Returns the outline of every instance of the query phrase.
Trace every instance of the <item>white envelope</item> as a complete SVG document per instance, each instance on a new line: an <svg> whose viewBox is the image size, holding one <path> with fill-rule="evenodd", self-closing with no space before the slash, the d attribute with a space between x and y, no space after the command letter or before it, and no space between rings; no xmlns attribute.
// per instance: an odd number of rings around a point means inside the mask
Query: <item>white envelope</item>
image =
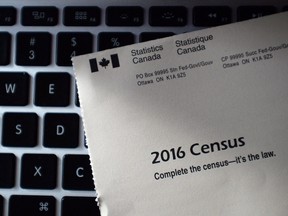
<svg viewBox="0 0 288 216"><path fill-rule="evenodd" d="M283 13L267 17L199 31L73 58L84 122L100 209L102 216L235 216L287 216L288 206L288 13Z"/></svg>

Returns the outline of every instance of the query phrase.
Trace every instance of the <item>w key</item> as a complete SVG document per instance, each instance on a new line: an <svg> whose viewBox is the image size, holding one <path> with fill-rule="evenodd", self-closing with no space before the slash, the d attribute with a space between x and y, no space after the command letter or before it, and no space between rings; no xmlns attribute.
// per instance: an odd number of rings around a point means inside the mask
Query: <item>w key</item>
<svg viewBox="0 0 288 216"><path fill-rule="evenodd" d="M0 72L0 105L5 106L24 106L28 104L29 100L30 77L27 72Z"/></svg>
<svg viewBox="0 0 288 216"><path fill-rule="evenodd" d="M26 66L46 66L50 64L51 60L51 34L47 32L19 32L16 37L16 63L17 65Z"/></svg>

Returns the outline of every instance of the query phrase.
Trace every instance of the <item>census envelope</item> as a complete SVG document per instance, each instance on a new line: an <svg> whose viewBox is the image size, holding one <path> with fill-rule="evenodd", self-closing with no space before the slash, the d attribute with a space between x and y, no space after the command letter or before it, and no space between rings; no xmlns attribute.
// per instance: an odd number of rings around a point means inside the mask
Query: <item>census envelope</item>
<svg viewBox="0 0 288 216"><path fill-rule="evenodd" d="M185 216L190 215L213 216L238 216L243 215L286 216L288 211L288 144L288 18L288 13L282 13L262 18L184 34L162 39L77 57L73 59L91 161L100 209L102 216L151 216Z"/></svg>

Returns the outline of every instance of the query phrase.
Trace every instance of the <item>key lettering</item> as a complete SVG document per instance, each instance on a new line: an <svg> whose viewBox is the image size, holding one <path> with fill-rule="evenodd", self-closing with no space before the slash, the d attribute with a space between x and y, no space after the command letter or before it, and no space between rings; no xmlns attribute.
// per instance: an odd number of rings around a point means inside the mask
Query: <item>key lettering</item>
<svg viewBox="0 0 288 216"><path fill-rule="evenodd" d="M49 84L49 94L55 94L55 90L54 92L55 88L55 84L51 83L53 84Z"/></svg>
<svg viewBox="0 0 288 216"><path fill-rule="evenodd" d="M7 83L5 84L6 92L6 93L10 93L14 94L16 89L16 83Z"/></svg>
<svg viewBox="0 0 288 216"><path fill-rule="evenodd" d="M83 170L84 172L84 168L83 167L79 167L76 171L76 175L80 178L83 178L84 177Z"/></svg>
<svg viewBox="0 0 288 216"><path fill-rule="evenodd" d="M42 175L40 171L42 169L41 165L40 167L35 166L34 169L35 167L35 171L34 176L40 176L41 178Z"/></svg>
<svg viewBox="0 0 288 216"><path fill-rule="evenodd" d="M56 134L59 136L63 135L65 131L65 130L64 126L60 125L57 125L56 130Z"/></svg>
<svg viewBox="0 0 288 216"><path fill-rule="evenodd" d="M16 128L16 130L15 134L18 135L22 134L22 125L21 124L17 124L15 128Z"/></svg>

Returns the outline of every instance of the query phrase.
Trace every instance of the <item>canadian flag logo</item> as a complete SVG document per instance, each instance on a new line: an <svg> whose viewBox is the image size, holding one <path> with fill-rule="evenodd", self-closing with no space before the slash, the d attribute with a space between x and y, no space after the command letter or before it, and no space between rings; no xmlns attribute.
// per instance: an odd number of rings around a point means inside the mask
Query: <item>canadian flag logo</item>
<svg viewBox="0 0 288 216"><path fill-rule="evenodd" d="M100 66L105 69L110 65L111 62L112 68L115 68L120 67L119 58L118 59L118 54L112 54L108 59L103 57L100 61L96 61L98 60L95 58L89 59L90 69L91 69L91 73L98 72L99 70L99 66Z"/></svg>

